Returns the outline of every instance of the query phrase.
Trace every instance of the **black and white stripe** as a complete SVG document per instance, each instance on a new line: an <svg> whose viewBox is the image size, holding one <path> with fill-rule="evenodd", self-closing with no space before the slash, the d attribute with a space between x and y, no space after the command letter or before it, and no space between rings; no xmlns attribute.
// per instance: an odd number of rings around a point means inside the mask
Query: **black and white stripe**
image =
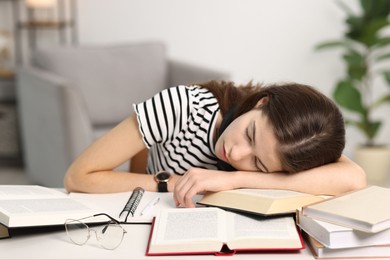
<svg viewBox="0 0 390 260"><path fill-rule="evenodd" d="M213 140L214 128L219 108L217 100L209 90L196 86L178 86L164 90L145 102L134 105L134 109L137 114L141 132L144 141L149 150L149 155L147 169L148 173L154 173L161 170L165 170L179 174L183 174L191 167L198 167L210 169L216 169L216 159L214 153L214 145Z"/></svg>

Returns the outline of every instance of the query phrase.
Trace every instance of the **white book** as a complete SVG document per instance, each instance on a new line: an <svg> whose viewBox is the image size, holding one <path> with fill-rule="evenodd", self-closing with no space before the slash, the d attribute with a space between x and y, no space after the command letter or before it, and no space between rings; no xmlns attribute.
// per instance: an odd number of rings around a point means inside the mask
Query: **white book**
<svg viewBox="0 0 390 260"><path fill-rule="evenodd" d="M390 229L375 233L370 233L364 232L322 221L314 219L304 215L301 210L297 210L297 225L303 230L316 240L322 244L326 247L335 249L340 248L347 248L380 245L390 244Z"/></svg>
<svg viewBox="0 0 390 260"><path fill-rule="evenodd" d="M306 239L308 246L312 252L314 257L317 259L329 259L327 260L334 259L364 259L383 258L388 259L390 256L390 245L376 245L363 247L345 248L329 248L324 246L313 238L307 235Z"/></svg>
<svg viewBox="0 0 390 260"><path fill-rule="evenodd" d="M316 219L335 224L367 232L375 233L390 228L390 189L377 186L370 186L365 188L338 196L302 207L303 214Z"/></svg>

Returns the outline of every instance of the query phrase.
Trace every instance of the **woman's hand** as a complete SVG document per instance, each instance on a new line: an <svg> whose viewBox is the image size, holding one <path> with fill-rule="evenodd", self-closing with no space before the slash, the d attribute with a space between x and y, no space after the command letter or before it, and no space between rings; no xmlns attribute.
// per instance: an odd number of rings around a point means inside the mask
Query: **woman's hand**
<svg viewBox="0 0 390 260"><path fill-rule="evenodd" d="M234 172L229 172L214 170L210 170L199 168L191 168L175 183L174 192L174 198L176 206L191 207L196 207L192 200L195 195L207 191L218 191L225 190L234 189Z"/></svg>

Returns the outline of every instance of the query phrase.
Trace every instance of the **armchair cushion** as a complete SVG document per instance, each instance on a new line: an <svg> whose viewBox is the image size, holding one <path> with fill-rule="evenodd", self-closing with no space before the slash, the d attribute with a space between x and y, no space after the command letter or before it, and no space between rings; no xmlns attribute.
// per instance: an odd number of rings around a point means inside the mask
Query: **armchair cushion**
<svg viewBox="0 0 390 260"><path fill-rule="evenodd" d="M79 89L83 97L91 121L93 125L106 125L115 124L119 122L129 115L132 111L132 104L140 102L156 94L156 89L162 89L166 88L168 79L167 75L168 65L164 44L160 43L151 43L139 44L105 47L53 47L37 50L33 53L32 60L33 66L49 71L66 78L70 81L70 86ZM102 48L107 49L102 52Z"/></svg>

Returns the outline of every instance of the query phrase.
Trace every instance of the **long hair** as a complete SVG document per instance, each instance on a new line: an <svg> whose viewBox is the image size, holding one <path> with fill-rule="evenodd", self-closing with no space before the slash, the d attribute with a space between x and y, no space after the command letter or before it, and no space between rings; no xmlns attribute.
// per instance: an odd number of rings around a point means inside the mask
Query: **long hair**
<svg viewBox="0 0 390 260"><path fill-rule="evenodd" d="M244 86L235 86L230 82L222 82L212 81L200 85L210 90L216 97L220 105L222 116L233 106L236 107L233 116L229 119L229 123L241 115L253 109L259 100L264 97L268 97L268 101L260 108L266 116L273 130L278 143L277 150L284 171L290 173L294 173L312 168L336 161L340 157L345 146L345 129L343 117L340 111L333 101L328 98L323 94L312 87L305 85L294 83L288 83L267 85L263 85L250 83Z"/></svg>

